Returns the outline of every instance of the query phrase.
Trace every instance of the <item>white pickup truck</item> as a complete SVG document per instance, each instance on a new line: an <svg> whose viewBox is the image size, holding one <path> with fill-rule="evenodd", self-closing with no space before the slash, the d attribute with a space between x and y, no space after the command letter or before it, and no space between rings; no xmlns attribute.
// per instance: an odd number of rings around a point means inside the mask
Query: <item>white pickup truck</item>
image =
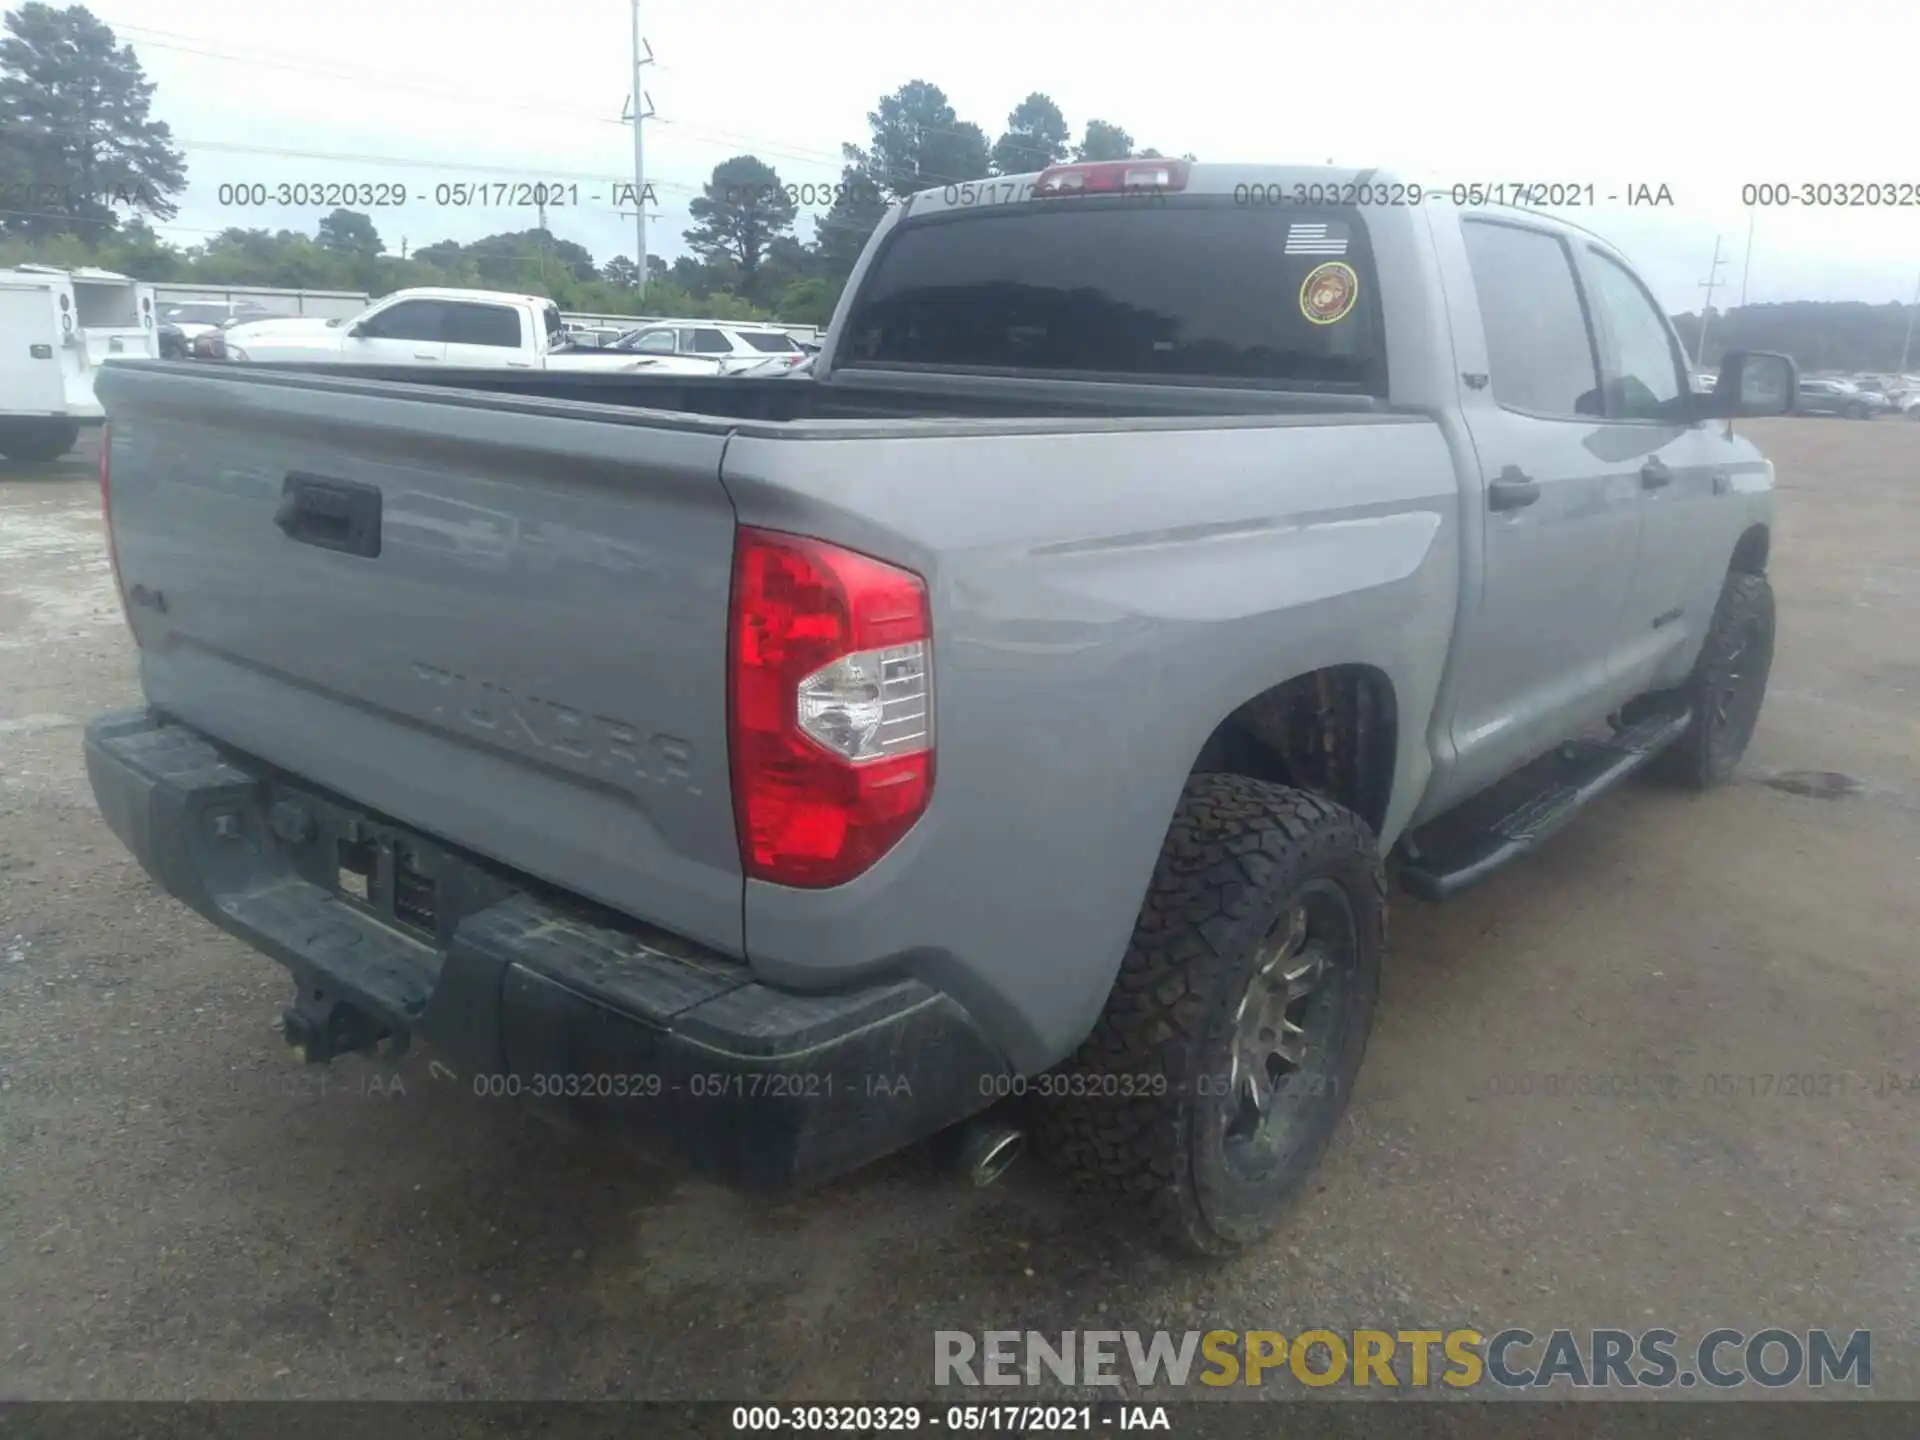
<svg viewBox="0 0 1920 1440"><path fill-rule="evenodd" d="M692 375L718 374L718 359L688 355L644 355L576 345L567 334L555 302L545 297L466 289L416 288L392 292L350 318L297 317L237 324L208 340L205 352L215 359L248 362L292 361L384 365L433 365L454 368L554 369Z"/></svg>
<svg viewBox="0 0 1920 1440"><path fill-rule="evenodd" d="M157 357L159 353L151 287L118 273L89 267L70 270L51 266L29 265L0 271L0 454L17 461L44 462L58 459L73 447L83 426L100 426L104 413L93 391L97 369L109 356Z"/></svg>

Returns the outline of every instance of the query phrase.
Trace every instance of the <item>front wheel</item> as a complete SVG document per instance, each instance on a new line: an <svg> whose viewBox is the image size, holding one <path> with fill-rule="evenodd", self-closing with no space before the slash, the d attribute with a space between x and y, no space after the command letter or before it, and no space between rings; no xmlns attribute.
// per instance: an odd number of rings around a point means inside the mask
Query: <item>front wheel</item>
<svg viewBox="0 0 1920 1440"><path fill-rule="evenodd" d="M1212 774L1189 779L1112 993L1095 1028L1063 1070L1071 1080L1046 1101L1038 1122L1043 1146L1082 1187L1118 1196L1142 1212L1165 1243L1190 1255L1227 1255L1253 1244L1279 1224L1288 1202L1325 1151L1351 1095L1371 1028L1385 943L1386 890L1376 839L1351 811L1309 793L1236 775Z"/></svg>
<svg viewBox="0 0 1920 1440"><path fill-rule="evenodd" d="M1775 599L1765 575L1729 573L1695 667L1679 693L1692 708L1692 720L1684 734L1657 758L1651 773L1691 789L1708 789L1727 783L1745 752L1757 723L1770 671L1775 631Z"/></svg>

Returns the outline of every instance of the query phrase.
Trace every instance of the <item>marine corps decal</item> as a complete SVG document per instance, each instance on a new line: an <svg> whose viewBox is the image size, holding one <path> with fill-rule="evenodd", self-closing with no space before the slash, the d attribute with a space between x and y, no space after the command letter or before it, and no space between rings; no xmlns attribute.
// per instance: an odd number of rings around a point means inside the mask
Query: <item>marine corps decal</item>
<svg viewBox="0 0 1920 1440"><path fill-rule="evenodd" d="M1335 323L1348 316L1357 301L1359 286L1358 276L1352 267L1342 262L1332 261L1316 266L1306 277L1300 290L1299 303L1303 315L1311 324L1326 325Z"/></svg>

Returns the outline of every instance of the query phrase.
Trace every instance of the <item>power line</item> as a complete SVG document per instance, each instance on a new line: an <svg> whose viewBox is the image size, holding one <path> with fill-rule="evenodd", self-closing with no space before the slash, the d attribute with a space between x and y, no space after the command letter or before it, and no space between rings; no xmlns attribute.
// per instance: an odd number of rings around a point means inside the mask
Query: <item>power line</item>
<svg viewBox="0 0 1920 1440"><path fill-rule="evenodd" d="M137 36L158 36L162 39L140 39L140 43L152 48L368 85L378 88L391 88L484 107L490 110L507 109L601 124L622 125L624 120L604 114L504 100L447 87L427 85L407 78L303 59L284 52L250 47L222 48L219 43L202 37L124 24L117 27ZM800 147L768 137L751 137L680 122L674 127L694 142L723 147L745 142L783 158L837 165L844 162L838 153Z"/></svg>
<svg viewBox="0 0 1920 1440"><path fill-rule="evenodd" d="M498 109L511 109L603 124L624 124L623 120L601 114L494 99L460 90L430 86L401 77L311 61L283 52L248 46L236 51L208 38L130 24L118 24L117 28L136 35L164 37L140 42L160 49L370 85L408 91ZM843 153L793 145L788 141L678 121L662 116L658 121L694 142L722 148L741 144L779 158L839 167L847 163ZM951 127L918 125L919 133L969 139L967 131ZM923 177L937 183L961 183L986 178L979 176L951 176L928 172Z"/></svg>

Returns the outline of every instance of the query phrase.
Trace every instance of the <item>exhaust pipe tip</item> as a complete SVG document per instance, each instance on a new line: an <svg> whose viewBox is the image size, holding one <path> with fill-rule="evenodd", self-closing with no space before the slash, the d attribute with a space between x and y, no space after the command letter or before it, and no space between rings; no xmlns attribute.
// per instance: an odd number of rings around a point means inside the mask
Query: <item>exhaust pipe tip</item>
<svg viewBox="0 0 1920 1440"><path fill-rule="evenodd" d="M1020 1128L1000 1123L983 1123L970 1126L963 1141L960 1157L960 1168L975 1188L984 1188L993 1184L1008 1171L1025 1150L1025 1134Z"/></svg>

